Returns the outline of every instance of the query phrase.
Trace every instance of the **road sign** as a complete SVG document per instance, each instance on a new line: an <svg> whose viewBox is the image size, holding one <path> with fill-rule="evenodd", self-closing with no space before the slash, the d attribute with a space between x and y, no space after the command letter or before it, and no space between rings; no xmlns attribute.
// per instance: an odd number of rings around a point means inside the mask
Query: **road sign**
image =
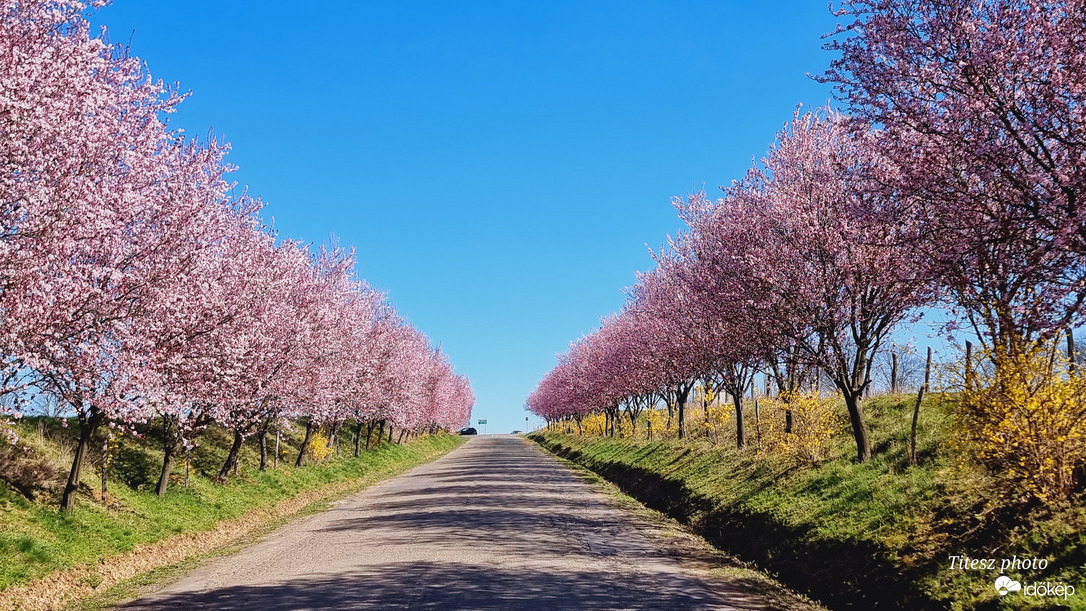
<svg viewBox="0 0 1086 611"><path fill-rule="evenodd" d="M487 424L487 420L485 419L479 419L477 424L480 425L485 425Z"/></svg>

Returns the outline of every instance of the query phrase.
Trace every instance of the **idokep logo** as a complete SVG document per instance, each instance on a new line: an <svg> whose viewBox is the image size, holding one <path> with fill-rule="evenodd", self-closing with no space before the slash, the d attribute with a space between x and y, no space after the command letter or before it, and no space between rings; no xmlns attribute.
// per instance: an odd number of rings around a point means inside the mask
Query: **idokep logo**
<svg viewBox="0 0 1086 611"><path fill-rule="evenodd" d="M1061 597L1065 600L1074 595L1076 590L1073 585L1057 582L1035 582L1023 588L1020 582L1016 581L1005 575L1000 575L993 584L1001 597L1013 592L1021 592L1023 596L1036 597Z"/></svg>
<svg viewBox="0 0 1086 611"><path fill-rule="evenodd" d="M995 582L995 587L999 592L1001 596L1005 596L1010 592L1021 591L1021 584L1002 574Z"/></svg>

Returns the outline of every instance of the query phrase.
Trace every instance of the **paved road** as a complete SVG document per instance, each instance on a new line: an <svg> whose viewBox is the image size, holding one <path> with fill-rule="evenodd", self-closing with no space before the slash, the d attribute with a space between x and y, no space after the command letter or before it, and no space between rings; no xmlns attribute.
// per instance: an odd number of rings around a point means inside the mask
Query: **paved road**
<svg viewBox="0 0 1086 611"><path fill-rule="evenodd" d="M326 609L765 609L764 601L708 574L652 533L652 526L616 506L612 500L526 440L511 436L477 437L445 457L373 487L324 511L292 524L238 554L216 560L153 595L129 604L125 609L250 609L273 610Z"/></svg>

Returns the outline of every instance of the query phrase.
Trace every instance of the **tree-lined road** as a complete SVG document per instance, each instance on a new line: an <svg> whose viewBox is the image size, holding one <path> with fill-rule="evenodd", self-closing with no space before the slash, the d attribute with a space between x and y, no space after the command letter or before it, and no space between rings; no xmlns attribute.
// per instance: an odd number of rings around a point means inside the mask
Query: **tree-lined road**
<svg viewBox="0 0 1086 611"><path fill-rule="evenodd" d="M704 567L652 533L653 526L615 505L607 496L523 438L509 436L478 437L444 457L290 525L236 555L218 559L152 595L126 605L126 609L267 609L768 609L763 599L709 574Z"/></svg>

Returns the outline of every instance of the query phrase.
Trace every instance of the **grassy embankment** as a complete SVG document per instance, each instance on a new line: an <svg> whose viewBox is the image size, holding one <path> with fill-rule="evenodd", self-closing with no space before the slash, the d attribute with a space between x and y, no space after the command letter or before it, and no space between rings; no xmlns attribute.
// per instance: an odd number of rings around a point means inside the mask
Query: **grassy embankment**
<svg viewBox="0 0 1086 611"><path fill-rule="evenodd" d="M361 488L443 455L463 442L461 437L445 434L424 436L402 445L383 443L354 459L352 442L344 432L340 457L331 456L323 463L294 468L300 435L284 436L278 468L260 472L256 442L246 442L241 457L242 468L225 485L212 482L226 456L232 437L215 426L205 432L193 453L187 487L184 460L176 461L171 486L162 498L154 494L163 455L153 428L140 438L123 436L110 455L107 501L100 499L100 456L89 456L75 510L58 512L58 495L70 465L75 427L62 428L60 420L31 418L17 423L22 451L0 455L0 565L0 608L53 608L76 597L90 595L168 565L210 553L239 539ZM6 480L19 471L23 493ZM26 481L36 478L37 490L27 490Z"/></svg>
<svg viewBox="0 0 1086 611"><path fill-rule="evenodd" d="M875 456L863 465L855 461L855 448L843 423L825 460L815 465L802 465L779 457L759 455L756 438L748 449L738 450L722 440L714 444L705 439L649 441L545 432L531 437L552 452L595 471L647 505L677 519L721 549L777 575L782 582L834 608L977 609L1062 608L1086 609L1086 508L1081 497L1060 505L1023 504L977 468L963 464L949 444L952 400L936 394L921 410L918 467L908 463L908 439L914 396L879 397L866 402ZM994 587L1002 559L1047 558L1047 570L1005 570L1025 588L1034 582L1067 583L1078 590L1071 598L1026 596L1021 591L1001 597ZM997 570L951 570L951 555L997 560Z"/></svg>

